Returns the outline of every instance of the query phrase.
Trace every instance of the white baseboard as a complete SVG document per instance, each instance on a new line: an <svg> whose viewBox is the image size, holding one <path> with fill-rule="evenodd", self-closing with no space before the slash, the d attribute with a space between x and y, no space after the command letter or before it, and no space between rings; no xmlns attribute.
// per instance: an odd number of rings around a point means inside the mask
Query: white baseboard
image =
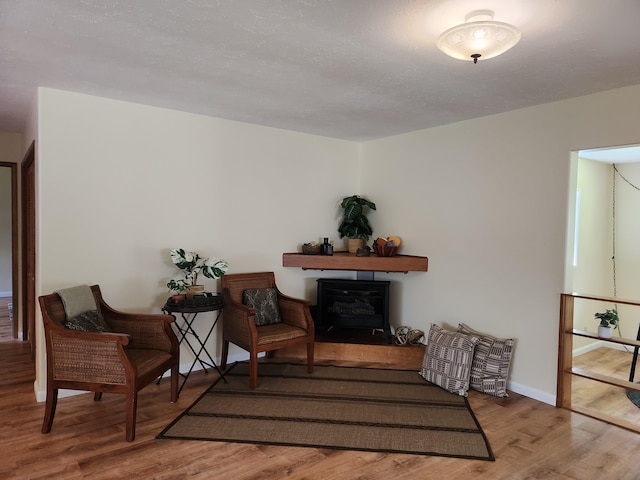
<svg viewBox="0 0 640 480"><path fill-rule="evenodd" d="M507 389L514 392L550 405L556 406L556 396L530 387L513 382L509 381L507 385Z"/></svg>
<svg viewBox="0 0 640 480"><path fill-rule="evenodd" d="M12 292L0 292L0 298L11 297L13 296Z"/></svg>
<svg viewBox="0 0 640 480"><path fill-rule="evenodd" d="M589 352L602 347L614 349L623 351L632 352L633 349L631 347L621 344L605 341L597 341L592 343L576 349L572 350L572 356L575 357Z"/></svg>

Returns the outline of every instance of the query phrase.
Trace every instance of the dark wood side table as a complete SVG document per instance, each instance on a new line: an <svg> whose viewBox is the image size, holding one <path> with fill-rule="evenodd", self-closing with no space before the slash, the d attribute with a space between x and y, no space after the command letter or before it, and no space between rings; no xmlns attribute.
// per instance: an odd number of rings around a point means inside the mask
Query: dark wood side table
<svg viewBox="0 0 640 480"><path fill-rule="evenodd" d="M170 314L179 313L182 320L182 323L177 320L173 324L177 330L179 343L185 342L195 357L187 373L186 374L180 373L183 379L182 385L179 387L178 394L180 393L196 364L199 363L204 371L208 373L207 367L215 369L226 384L227 382L223 374L206 348L206 344L213 332L219 319L224 306L224 302L221 295L206 298L206 303L188 302L182 302L177 304L173 304L168 302L162 307L163 312ZM196 317L203 312L216 312L214 320L210 325L206 335L203 340L193 327Z"/></svg>

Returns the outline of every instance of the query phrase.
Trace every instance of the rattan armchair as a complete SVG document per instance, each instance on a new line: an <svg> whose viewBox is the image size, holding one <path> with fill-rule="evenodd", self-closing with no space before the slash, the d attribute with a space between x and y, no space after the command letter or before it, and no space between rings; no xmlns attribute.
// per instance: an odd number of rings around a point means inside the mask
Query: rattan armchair
<svg viewBox="0 0 640 480"><path fill-rule="evenodd" d="M133 441L135 437L136 411L138 391L170 369L171 373L170 396L172 402L177 401L179 370L179 343L170 325L175 319L174 315L152 314L133 314L116 311L107 305L103 299L98 285L90 287L99 310L113 333L91 333L67 329L63 326L67 320L63 303L59 295L55 293L39 297L45 332L47 360L47 393L42 433L50 433L56 408L59 388L90 391L94 392L94 400L100 400L103 392L125 394L126 398L126 441Z"/></svg>
<svg viewBox="0 0 640 480"><path fill-rule="evenodd" d="M230 342L250 352L250 388L255 389L257 385L258 367L258 354L264 352L269 353L281 348L297 344L306 344L308 372L313 372L314 362L314 323L310 313L308 301L285 296L277 289L273 272L259 272L261 273L228 274L222 277L221 283L225 304L223 312L223 345L221 363L221 369L226 369L229 346ZM275 288L277 292L277 300L282 322L270 325L256 326L254 319L255 309L243 304L243 291L252 288Z"/></svg>

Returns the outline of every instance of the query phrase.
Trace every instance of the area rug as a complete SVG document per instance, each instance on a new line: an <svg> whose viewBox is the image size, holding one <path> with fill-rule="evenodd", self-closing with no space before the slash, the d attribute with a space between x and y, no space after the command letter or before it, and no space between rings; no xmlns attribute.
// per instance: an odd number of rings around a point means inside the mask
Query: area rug
<svg viewBox="0 0 640 480"><path fill-rule="evenodd" d="M225 375L228 383L218 381L157 436L162 439L202 440L310 447L454 457L471 459L494 460L490 446L466 399L448 392L423 380L416 371L406 371L330 366L316 366L313 374L308 374L304 365L270 363L260 364L257 390L248 389L249 363L242 362L234 365Z"/></svg>
<svg viewBox="0 0 640 480"><path fill-rule="evenodd" d="M635 405L640 408L640 391L635 390L627 389L626 394L630 401ZM636 382L639 383L640 385L640 382Z"/></svg>

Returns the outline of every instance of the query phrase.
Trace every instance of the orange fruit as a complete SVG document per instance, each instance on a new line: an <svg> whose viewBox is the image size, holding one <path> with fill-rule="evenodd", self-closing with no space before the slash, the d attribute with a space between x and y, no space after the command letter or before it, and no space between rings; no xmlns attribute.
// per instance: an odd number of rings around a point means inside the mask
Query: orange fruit
<svg viewBox="0 0 640 480"><path fill-rule="evenodd" d="M388 241L393 242L394 246L399 247L401 243L401 241L400 237L396 236L390 236L386 238Z"/></svg>

